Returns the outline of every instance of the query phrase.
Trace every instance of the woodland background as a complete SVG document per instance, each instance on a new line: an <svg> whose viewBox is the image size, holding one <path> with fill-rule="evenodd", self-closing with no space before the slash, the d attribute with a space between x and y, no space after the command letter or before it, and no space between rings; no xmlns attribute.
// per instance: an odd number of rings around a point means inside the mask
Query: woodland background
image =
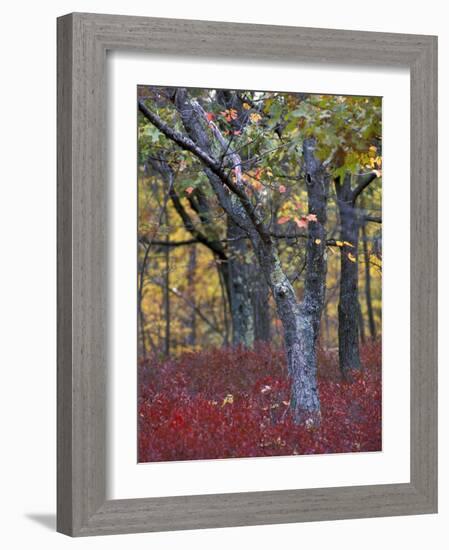
<svg viewBox="0 0 449 550"><path fill-rule="evenodd" d="M138 291L141 388L139 414L141 455L150 459L157 440L166 442L153 458L197 458L380 449L380 365L382 240L381 236L382 118L380 98L265 92L138 87L139 124L138 129L139 172ZM309 437L314 445L285 420L292 415L293 424L320 426L323 410L326 416L319 433ZM228 418L215 414L221 403L242 416L233 431ZM356 383L365 390L355 406L349 383ZM246 436L214 439L222 426L226 433L244 431ZM317 372L339 388L329 391L317 382ZM370 364L361 364L359 346L369 349ZM357 437L340 431L343 424L364 434ZM270 394L270 403L257 400L258 392ZM333 403L320 406L320 393ZM169 393L177 404L163 401ZM339 405L340 380L344 382ZM277 428L267 437L270 425ZM187 431L185 442L178 435ZM185 395L175 395L184 387ZM283 423L284 437L278 431Z"/></svg>

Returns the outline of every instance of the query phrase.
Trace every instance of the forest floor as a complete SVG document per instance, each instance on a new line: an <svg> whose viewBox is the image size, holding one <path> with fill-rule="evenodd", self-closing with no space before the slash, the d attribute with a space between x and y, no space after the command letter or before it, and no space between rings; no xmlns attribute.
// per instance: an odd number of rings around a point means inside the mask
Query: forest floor
<svg viewBox="0 0 449 550"><path fill-rule="evenodd" d="M161 362L150 360L140 361L138 413L139 427L139 462L269 456L380 451L381 444L381 342L362 345L361 352L363 370L355 375L352 382L343 381L339 373L337 352L320 350L318 375L322 417L321 426L313 429L293 424L289 409L289 384L283 352L263 343L254 350L236 349L219 349L185 354L178 358Z"/></svg>

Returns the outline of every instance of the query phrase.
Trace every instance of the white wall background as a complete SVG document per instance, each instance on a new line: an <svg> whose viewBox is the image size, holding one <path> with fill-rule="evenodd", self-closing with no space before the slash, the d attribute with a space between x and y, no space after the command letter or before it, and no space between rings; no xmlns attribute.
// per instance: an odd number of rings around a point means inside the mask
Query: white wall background
<svg viewBox="0 0 449 550"><path fill-rule="evenodd" d="M2 384L0 390L1 449L0 458L1 544L7 548L43 547L48 548L120 548L125 544L134 548L269 548L286 546L320 548L371 549L398 545L409 549L445 547L449 517L448 468L449 445L447 436L449 376L444 366L449 358L443 346L448 323L443 324L448 295L444 282L447 259L442 257L440 275L441 312L440 427L440 514L433 516L357 520L307 524L122 536L71 540L54 532L55 515L55 333L56 329L55 272L56 221L55 162L56 16L76 11L231 21L413 33L438 34L440 55L440 157L443 168L449 145L447 130L449 86L449 36L444 3L437 0L403 2L355 0L322 0L318 3L298 3L286 0L265 1L261 0L210 2L173 0L162 2L132 0L111 2L96 0L17 2L3 5L0 56L1 85L0 150L1 189L0 204L0 319ZM449 201L449 192L441 169L440 209Z"/></svg>

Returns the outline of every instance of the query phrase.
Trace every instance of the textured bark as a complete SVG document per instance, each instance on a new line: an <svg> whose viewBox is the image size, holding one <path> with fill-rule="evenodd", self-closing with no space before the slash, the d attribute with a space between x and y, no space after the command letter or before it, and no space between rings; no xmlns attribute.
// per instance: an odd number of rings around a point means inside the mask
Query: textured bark
<svg viewBox="0 0 449 550"><path fill-rule="evenodd" d="M251 272L250 276L251 286L251 298L253 310L254 328L254 341L269 342L271 337L270 325L271 323L270 315L269 298L270 290L264 277L261 275L260 270L257 264L253 264L249 266Z"/></svg>
<svg viewBox="0 0 449 550"><path fill-rule="evenodd" d="M255 338L253 312L251 296L250 267L247 261L248 254L247 243L247 239L238 238L242 236L242 230L228 218L227 233L227 238L229 239L228 256L229 283L230 289L230 306L232 322L232 339L233 345L242 345L249 348L253 347Z"/></svg>
<svg viewBox="0 0 449 550"><path fill-rule="evenodd" d="M320 404L317 387L316 366L316 361L311 360L310 353L314 338L312 324L309 317L302 315L295 292L289 280L283 270L274 244L266 245L255 238L255 248L260 266L270 288L276 305L277 312L283 327L288 370L291 381L291 409L295 422L317 424L320 419Z"/></svg>
<svg viewBox="0 0 449 550"><path fill-rule="evenodd" d="M370 254L368 248L366 229L365 223L361 223L361 229L362 239L364 260L365 264L365 297L367 309L368 317L368 322L370 334L371 339L376 339L376 328L374 318L374 314L372 305L371 286L370 259Z"/></svg>
<svg viewBox="0 0 449 550"><path fill-rule="evenodd" d="M166 246L164 252L165 267L164 272L164 289L163 298L165 321L164 350L165 357L169 357L170 353L170 329L171 325L170 314L170 291L169 293L170 285L170 247ZM165 204L164 214L166 226L169 222L167 209ZM167 231L166 239L167 243L169 240L169 234Z"/></svg>
<svg viewBox="0 0 449 550"><path fill-rule="evenodd" d="M345 243L341 249L340 296L338 310L339 361L342 374L347 379L351 379L351 371L356 371L361 369L359 346L358 301L358 253L360 220L356 206L356 200L377 176L377 172L371 172L357 177L354 189L351 182L352 178L349 173L343 178L335 181L340 222L340 240Z"/></svg>
<svg viewBox="0 0 449 550"><path fill-rule="evenodd" d="M325 285L327 269L326 236L325 226L327 221L327 204L329 188L329 178L315 157L314 152L316 144L314 139L307 139L304 143L304 164L305 168L308 199L308 212L316 216L317 222L310 221L308 225L307 258L303 300L301 308L303 315L308 316L312 325L314 344L318 338L322 311L324 306L325 296Z"/></svg>
<svg viewBox="0 0 449 550"><path fill-rule="evenodd" d="M138 294L137 298L138 304L139 321L140 335L140 353L146 360L147 356L147 341L145 329L146 322L145 315L143 308L143 292L144 282L147 266L149 253L150 249L150 245L147 245L145 249L144 255L142 263L139 267Z"/></svg>
<svg viewBox="0 0 449 550"><path fill-rule="evenodd" d="M360 300L358 300L358 316L359 330L360 340L362 344L364 344L366 340L366 338L364 320L363 314L360 302Z"/></svg>
<svg viewBox="0 0 449 550"><path fill-rule="evenodd" d="M356 209L354 208L351 184L351 176L347 175L342 182L336 182L337 201L340 220L340 240L351 244L352 246L345 245L341 248L340 259L340 293L338 309L338 318L339 360L341 372L345 378L351 378L351 371L360 370L361 367L359 349L358 301L358 237L359 229ZM351 261L350 253L355 261Z"/></svg>
<svg viewBox="0 0 449 550"><path fill-rule="evenodd" d="M195 284L195 277L197 258L197 254L196 247L194 246L190 249L188 265L187 270L187 278L188 296L191 303L196 307L195 300L195 294L194 290ZM190 316L188 320L190 329L187 338L187 344L192 346L196 346L196 326L197 316L195 308L193 306Z"/></svg>
<svg viewBox="0 0 449 550"><path fill-rule="evenodd" d="M325 298L325 280L327 267L325 229L329 179L314 155L316 144L314 139L307 139L304 143L304 163L306 174L309 213L317 216L317 222L310 221L308 227L307 254L307 267L304 290L303 301L299 304L294 290L281 265L274 242L268 245L253 235L253 245L275 301L278 314L283 326L288 369L291 380L291 408L295 422L302 424L318 424L320 420L320 403L317 385L317 369L316 344L319 333L320 320Z"/></svg>

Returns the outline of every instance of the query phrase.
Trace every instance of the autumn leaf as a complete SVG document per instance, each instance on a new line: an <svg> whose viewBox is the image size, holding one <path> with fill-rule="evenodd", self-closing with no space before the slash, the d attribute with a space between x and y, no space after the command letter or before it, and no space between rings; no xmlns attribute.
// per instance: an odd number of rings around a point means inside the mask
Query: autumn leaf
<svg viewBox="0 0 449 550"><path fill-rule="evenodd" d="M308 220L304 217L303 216L300 220L298 217L295 217L294 220L298 228L306 228L308 224Z"/></svg>
<svg viewBox="0 0 449 550"><path fill-rule="evenodd" d="M190 195L194 190L195 189L191 186L190 186L188 187L187 187L185 191L186 191L186 193Z"/></svg>
<svg viewBox="0 0 449 550"><path fill-rule="evenodd" d="M347 255L347 256L350 261L355 263L356 261L356 260L355 256L351 253L349 252Z"/></svg>
<svg viewBox="0 0 449 550"><path fill-rule="evenodd" d="M284 224L290 221L290 218L287 216L281 216L277 221L278 224Z"/></svg>
<svg viewBox="0 0 449 550"><path fill-rule="evenodd" d="M285 193L286 191L286 187L284 185L280 185L279 188L279 192L281 193Z"/></svg>
<svg viewBox="0 0 449 550"><path fill-rule="evenodd" d="M243 103L243 107L245 110L249 110L251 107L248 103L244 102L246 103Z"/></svg>
<svg viewBox="0 0 449 550"><path fill-rule="evenodd" d="M233 404L234 400L234 398L232 394L227 394L223 401L222 406L223 407L227 404Z"/></svg>
<svg viewBox="0 0 449 550"><path fill-rule="evenodd" d="M309 221L317 222L318 221L317 219L317 215L312 213L306 216L306 219Z"/></svg>
<svg viewBox="0 0 449 550"><path fill-rule="evenodd" d="M226 110L221 112L220 114L222 114L228 122L230 122L238 118L238 114L237 110L233 109L228 109Z"/></svg>
<svg viewBox="0 0 449 550"><path fill-rule="evenodd" d="M263 172L263 169L261 168L257 168L254 173L253 178L259 180Z"/></svg>
<svg viewBox="0 0 449 550"><path fill-rule="evenodd" d="M253 123L257 123L262 118L260 114L258 113L251 113L250 115L250 119Z"/></svg>
<svg viewBox="0 0 449 550"><path fill-rule="evenodd" d="M206 118L208 121L209 122L213 121L215 119L215 115L213 113L207 112L206 113Z"/></svg>

